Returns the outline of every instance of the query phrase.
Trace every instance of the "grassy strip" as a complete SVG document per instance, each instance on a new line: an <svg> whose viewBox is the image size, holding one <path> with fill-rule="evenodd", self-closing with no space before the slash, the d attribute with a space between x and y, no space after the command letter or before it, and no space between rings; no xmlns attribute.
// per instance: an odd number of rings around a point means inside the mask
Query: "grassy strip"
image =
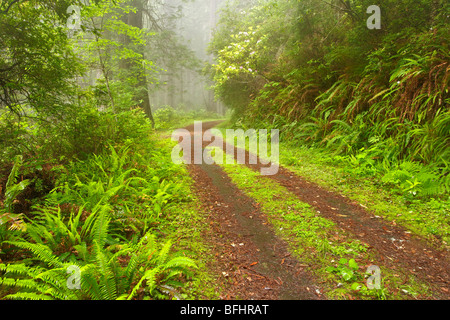
<svg viewBox="0 0 450 320"><path fill-rule="evenodd" d="M321 150L295 147L291 145L282 143L280 147L280 163L297 174L326 188L340 193L366 206L373 214L381 216L402 226L413 233L423 237L436 246L441 245L436 239L442 240L442 247L447 249L450 238L450 198L446 201L432 198L425 200L418 199L412 200L385 188L380 182L381 178L375 176L371 177L362 177L352 168L335 162L329 154Z"/></svg>
<svg viewBox="0 0 450 320"><path fill-rule="evenodd" d="M252 170L244 166L226 164L221 166L236 185L259 204L277 233L290 244L290 250L297 256L300 261L308 263L311 269L323 282L328 297L334 299L351 298L374 299L407 299L417 295L426 295L427 287L423 284L417 283L411 275L405 284L403 281L407 273L400 269L391 270L374 261L375 255L367 250L367 245L347 234L331 221L322 217L307 204L299 201L296 196L280 185ZM365 282L365 271L369 265L378 265L382 271L382 289L367 289ZM226 163L231 163L229 158ZM399 274L403 274L402 278Z"/></svg>
<svg viewBox="0 0 450 320"><path fill-rule="evenodd" d="M209 272L207 265L215 259L208 246L205 242L203 236L207 231L209 225L201 211L201 205L193 190L193 181L184 165L177 166L178 183L181 187L180 191L185 197L185 201L169 208L163 225L161 226L167 237L173 241L177 250L181 250L186 255L192 259L197 263L198 268L195 273L195 275L187 285L183 297L187 299L215 300L220 298L220 289L216 287L214 278ZM167 134L161 134L159 138L163 153L170 156L172 148L178 143L163 137Z"/></svg>
<svg viewBox="0 0 450 320"><path fill-rule="evenodd" d="M281 141L279 148L280 152L280 165L309 180L325 188L347 196L348 198L364 205L368 211L400 225L409 231L426 239L432 245L441 249L448 249L448 243L450 239L450 200L430 198L426 200L418 198L408 198L397 193L381 183L381 177L375 176L361 176L358 167L352 167L338 160L325 150L304 147ZM223 123L218 128L222 133L228 143L232 143L231 139L226 139L226 129L229 123ZM245 149L249 149L248 143Z"/></svg>

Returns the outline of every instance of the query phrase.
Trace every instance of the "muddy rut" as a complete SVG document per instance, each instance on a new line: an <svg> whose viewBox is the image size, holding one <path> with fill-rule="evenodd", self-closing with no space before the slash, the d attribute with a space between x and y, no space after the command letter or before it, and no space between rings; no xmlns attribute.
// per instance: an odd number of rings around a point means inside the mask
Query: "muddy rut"
<svg viewBox="0 0 450 320"><path fill-rule="evenodd" d="M289 254L286 243L275 235L266 217L259 209L257 204L238 189L218 165L188 165L200 199L209 217L211 228L210 238L215 247L217 265L211 267L220 268L216 272L220 277L226 293L223 299L279 299L283 300L306 299L325 299L319 286L315 284L314 278L303 265ZM433 297L437 299L449 299L450 276L449 278L450 265L448 252L435 249L394 223L386 221L368 212L360 205L343 196L326 190L296 175L285 168L281 167L276 175L268 176L297 196L302 201L311 205L324 217L329 219L361 241L368 244L382 264L389 267L400 266L427 282L433 289ZM259 162L255 165L248 164L249 155L246 151L246 166L259 171L262 166ZM204 131L214 127L221 122L202 123ZM194 125L186 128L193 135ZM234 153L237 154L237 148L233 146ZM227 150L225 141L223 150Z"/></svg>

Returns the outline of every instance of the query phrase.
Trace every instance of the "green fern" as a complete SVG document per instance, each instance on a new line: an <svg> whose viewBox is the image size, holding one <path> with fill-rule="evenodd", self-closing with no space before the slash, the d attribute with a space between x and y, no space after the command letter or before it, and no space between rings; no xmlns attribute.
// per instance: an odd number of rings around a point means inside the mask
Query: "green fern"
<svg viewBox="0 0 450 320"><path fill-rule="evenodd" d="M80 245L88 239L80 234L82 224L81 217L84 211L84 207L80 207L77 212L72 209L69 217L64 217L60 207L59 206L55 208L51 207L39 208L39 210L34 212L35 217L32 222L28 224L27 233L27 237L36 243L45 244L53 251L64 252L69 256L74 247Z"/></svg>
<svg viewBox="0 0 450 320"><path fill-rule="evenodd" d="M26 231L26 225L22 218L22 214L14 214L14 202L19 194L26 189L30 182L29 180L24 180L17 183L17 180L19 175L19 171L23 161L22 156L18 155L15 159L13 167L8 177L6 184L3 204L3 208L0 208L0 227L5 226L8 222L10 225L8 230L17 230Z"/></svg>
<svg viewBox="0 0 450 320"><path fill-rule="evenodd" d="M7 241L7 243L17 247L23 249L27 250L33 253L33 254L39 261L43 262L52 267L62 267L63 263L59 259L57 256L55 256L48 246L44 245L45 244L32 243L24 241Z"/></svg>
<svg viewBox="0 0 450 320"><path fill-rule="evenodd" d="M19 174L19 170L22 164L23 160L22 155L16 156L14 164L9 176L6 184L5 195L4 205L8 213L13 213L13 203L17 196L30 184L30 180L24 180L18 183L17 184L17 179Z"/></svg>
<svg viewBox="0 0 450 320"><path fill-rule="evenodd" d="M146 282L146 286L149 291L152 292L156 286L156 278L159 273L160 273L160 269L161 268L157 267L146 271L139 281L134 287L129 295L124 295L120 298L130 300L134 298L137 293L138 290L142 288L144 281Z"/></svg>
<svg viewBox="0 0 450 320"><path fill-rule="evenodd" d="M93 227L91 231L91 239L100 246L103 247L106 243L106 242L108 235L110 221L109 208L105 206L100 211L93 225Z"/></svg>
<svg viewBox="0 0 450 320"><path fill-rule="evenodd" d="M40 267L31 267L25 264L9 264L11 265L0 264L0 271L4 271L4 277L0 279L0 284L4 286L14 287L17 292L7 295L5 299L22 300L75 300L80 298L80 292L68 289L66 281L66 271L69 265L61 263L61 267L48 269ZM54 262L58 258L54 256L51 260ZM43 260L48 261L47 255Z"/></svg>
<svg viewBox="0 0 450 320"><path fill-rule="evenodd" d="M95 262L97 269L98 276L99 282L99 291L101 295L101 300L116 300L117 296L116 278L112 270L111 266L112 262L108 260L107 255L100 244L96 241L94 241L95 255Z"/></svg>
<svg viewBox="0 0 450 320"><path fill-rule="evenodd" d="M382 178L382 182L388 184L398 186L397 190L400 190L404 193L411 193L426 197L437 195L445 191L443 186L440 182L441 180L439 176L434 173L430 172L430 169L424 167L418 163L409 161L403 161L397 168L389 170Z"/></svg>

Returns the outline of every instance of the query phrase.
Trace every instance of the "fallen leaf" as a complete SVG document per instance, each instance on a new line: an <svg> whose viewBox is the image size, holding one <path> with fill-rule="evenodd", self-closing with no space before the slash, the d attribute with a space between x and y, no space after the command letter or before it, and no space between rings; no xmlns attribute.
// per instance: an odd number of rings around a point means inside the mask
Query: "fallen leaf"
<svg viewBox="0 0 450 320"><path fill-rule="evenodd" d="M259 264L258 263L258 262L254 262L249 265L252 266Z"/></svg>

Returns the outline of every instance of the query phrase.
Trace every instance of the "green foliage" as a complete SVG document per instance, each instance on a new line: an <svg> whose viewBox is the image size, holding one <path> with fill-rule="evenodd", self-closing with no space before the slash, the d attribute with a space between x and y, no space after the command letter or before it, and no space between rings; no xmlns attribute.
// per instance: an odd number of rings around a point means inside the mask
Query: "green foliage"
<svg viewBox="0 0 450 320"><path fill-rule="evenodd" d="M19 175L19 171L23 160L22 156L17 156L14 163L13 167L6 183L5 190L5 197L3 205L6 212L10 214L14 212L13 203L17 196L29 185L30 181L28 180L23 180L17 183L17 179Z"/></svg>
<svg viewBox="0 0 450 320"><path fill-rule="evenodd" d="M27 227L23 219L22 213L16 214L14 208L14 202L16 201L16 197L29 185L30 181L28 180L23 180L18 183L17 182L19 171L23 161L22 156L17 156L5 186L4 199L0 208L0 253L7 254L14 250L9 246L4 244L4 241L12 240L21 235L27 228Z"/></svg>
<svg viewBox="0 0 450 320"><path fill-rule="evenodd" d="M361 275L356 272L360 269L358 265L354 259L349 260L345 258L340 258L339 262L337 267L328 267L325 271L330 272L336 273L340 275L344 281L349 282L355 282L356 280L360 280Z"/></svg>
<svg viewBox="0 0 450 320"><path fill-rule="evenodd" d="M190 201L189 188L184 181L186 173L170 161L170 150L173 146L157 140L148 120L141 111L130 111L113 115L105 112L102 117L91 110L95 120L93 124L98 126L98 131L107 134L102 139L104 146L97 146L97 152L86 152L78 159L67 153L59 162L52 160L53 189L41 199L35 201L21 230L8 230L7 224L1 226L2 256L3 265L0 274L2 288L13 287L6 298L17 299L163 299L185 296L181 289L188 281L187 277L193 277L194 262L186 251L173 253L173 243L179 246L180 220L187 212L173 213L175 209ZM69 290L65 283L70 276L66 269L75 265L81 270L81 290ZM18 157L9 179L7 191L14 188L22 159ZM32 172L40 165L38 159L24 160L23 166ZM36 158L48 156L48 149L43 147L37 150ZM17 194L9 192L8 202ZM85 148L92 147L91 142L87 141Z"/></svg>
<svg viewBox="0 0 450 320"><path fill-rule="evenodd" d="M184 276L192 276L191 270L197 266L193 260L185 256L171 253L172 243L168 239L162 246L151 230L162 222L162 216L172 202L178 201L180 187L175 184L160 180L155 176L147 182L144 174L155 174L142 168L151 169L145 159L139 159L139 155L133 157L129 146L123 146L118 151L110 145L105 154L91 156L86 162L75 162L70 170L73 174L59 177L62 188L58 186L49 194L45 203L32 212L33 218L27 225L27 229L21 240L3 242L23 255L29 252L30 257L17 264L1 265L1 269L6 273L0 281L2 285L13 287L16 292L5 297L9 299L90 299L96 300L123 299L164 299L182 295L178 290L186 281ZM67 287L67 268L77 266L81 273L81 290L72 290ZM135 161L139 161L139 165L131 169L126 168ZM66 179L73 179L78 182L69 184ZM125 199L120 201L119 196Z"/></svg>
<svg viewBox="0 0 450 320"><path fill-rule="evenodd" d="M191 257L193 254L184 241L188 220L196 217L186 170L171 163L170 151L173 146L166 141L162 142L151 126L151 107L148 98L149 85L156 83L156 73L161 70L148 58L148 45L156 34L143 28L145 17L154 13L144 7L145 1L90 1L88 5L81 4L81 30L67 30L67 1L29 1L13 4L0 14L0 285L2 299L6 294L8 299L163 299L187 296L180 289L193 278L191 271L197 267ZM72 290L67 287L68 270L75 266L81 273L81 290ZM192 61L187 59L191 53L178 44L176 54L182 54L187 60L178 65ZM86 73L82 65L101 72L101 77ZM168 34L155 25L160 41ZM188 114L186 118L207 115L200 111Z"/></svg>
<svg viewBox="0 0 450 320"><path fill-rule="evenodd" d="M83 8L82 23L82 31L77 32L76 37L81 43L78 49L82 52L85 63L89 65L95 65L102 71L102 78L97 80L94 89L103 92L103 101L115 113L127 110L134 106L141 106L151 119L150 105L144 106L142 102L148 94L147 79L151 82L156 81L155 73L159 70L152 61L146 58L145 51L147 43L154 33L142 28L142 10L142 2L129 0L111 1L107 0L96 4L92 4ZM113 50L114 54L110 54Z"/></svg>
<svg viewBox="0 0 450 320"><path fill-rule="evenodd" d="M159 130L177 129L191 124L195 121L219 119L223 117L213 112L202 109L200 109L189 111L174 108L170 106L163 106L154 111L155 127L158 131Z"/></svg>
<svg viewBox="0 0 450 320"><path fill-rule="evenodd" d="M377 288L369 289L365 283L364 283L369 276L369 274L365 274L360 272L360 267L353 258L349 260L345 258L341 258L336 266L331 266L326 268L326 271L330 273L336 274L341 277L343 281L351 285L350 289L354 292L364 297L374 298L380 300L386 300L388 296L387 288ZM380 286L381 284L381 278L380 280Z"/></svg>
<svg viewBox="0 0 450 320"><path fill-rule="evenodd" d="M415 195L420 192L424 196L431 196L439 194L441 191L441 187L439 183L439 177L432 172L431 170L416 163L410 162L402 162L399 166L399 168L388 171L382 178L382 182L394 186L398 186L401 192Z"/></svg>
<svg viewBox="0 0 450 320"><path fill-rule="evenodd" d="M211 51L217 55L218 63L213 65L216 95L235 110L235 123L248 127L275 127L281 130L283 138L299 140L308 145L324 147L336 154L358 157L359 149L370 150L376 160L412 161L437 167L434 173L442 177L448 164L449 141L448 110L449 97L448 40L448 17L441 16L439 8L446 5L425 1L381 1L383 27L381 31L369 30L366 26L368 1L357 1L335 4L322 1L256 1L243 8L237 1L225 9L217 32L211 44ZM249 98L241 100L232 83L245 88L239 90ZM400 13L406 9L409 13L407 19ZM262 22L261 16L269 17Z"/></svg>
<svg viewBox="0 0 450 320"><path fill-rule="evenodd" d="M154 116L156 124L156 129L167 129L171 128L179 122L181 118L180 112L169 106L163 106L155 111Z"/></svg>
<svg viewBox="0 0 450 320"><path fill-rule="evenodd" d="M1 14L0 25L0 42L3 49L0 53L0 105L2 109L7 108L19 117L30 116L30 115L44 117L51 115L56 119L61 119L71 108L69 101L75 97L74 77L81 75L82 67L78 58L72 49L64 26L65 20L54 7L55 2L33 0L23 4L13 4L7 14Z"/></svg>
<svg viewBox="0 0 450 320"><path fill-rule="evenodd" d="M155 298L164 298L164 288L170 286L177 287L181 286L180 275L189 274L189 269L196 267L195 263L187 257L171 257L169 253L171 246L170 241L160 248L152 234L146 234L138 244L123 245L117 250L111 247L106 249L95 240L88 258L81 261L64 263L45 245L26 242L11 242L11 244L31 252L34 258L41 263L43 267L32 267L26 264L0 264L0 270L6 274L0 280L1 285L13 287L17 292L7 295L5 299L34 300L77 300L84 299L101 300L134 299L138 293L143 296ZM79 268L80 288L72 288L69 284L70 279L67 274L71 267ZM123 266L120 259L128 260L128 264Z"/></svg>

